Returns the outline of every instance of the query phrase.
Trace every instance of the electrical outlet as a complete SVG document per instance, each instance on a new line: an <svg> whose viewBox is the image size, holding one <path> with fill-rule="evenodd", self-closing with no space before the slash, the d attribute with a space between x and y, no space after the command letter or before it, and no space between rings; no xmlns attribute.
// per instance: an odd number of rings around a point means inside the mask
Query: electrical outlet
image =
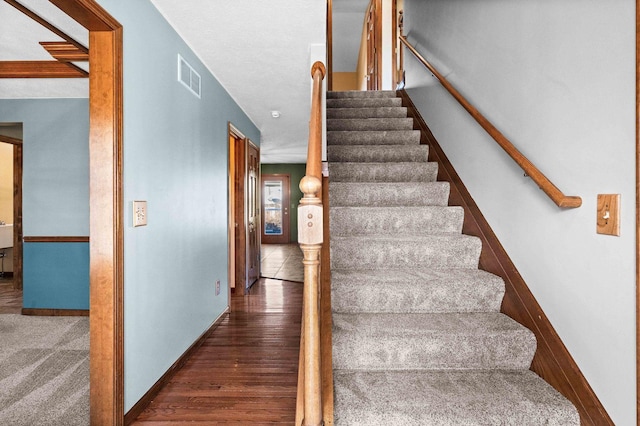
<svg viewBox="0 0 640 426"><path fill-rule="evenodd" d="M215 294L217 297L220 293L220 280L216 280L215 287Z"/></svg>
<svg viewBox="0 0 640 426"><path fill-rule="evenodd" d="M143 226L147 226L147 201L133 201L133 227Z"/></svg>

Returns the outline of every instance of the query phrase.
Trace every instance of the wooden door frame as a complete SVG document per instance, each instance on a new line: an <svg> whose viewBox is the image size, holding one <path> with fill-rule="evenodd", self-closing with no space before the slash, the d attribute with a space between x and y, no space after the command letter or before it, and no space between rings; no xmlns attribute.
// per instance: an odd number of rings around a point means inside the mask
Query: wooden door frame
<svg viewBox="0 0 640 426"><path fill-rule="evenodd" d="M636 208L635 212L636 216L636 254L636 329L636 415L640 422L640 0L636 0L636 56L636 109L635 113L636 121L636 186Z"/></svg>
<svg viewBox="0 0 640 426"><path fill-rule="evenodd" d="M227 137L229 145L228 166L228 189L229 193L228 202L228 264L229 306L231 306L230 301L231 291L238 291L236 284L236 246L235 242L236 232L236 200L238 196L235 185L235 179L237 171L238 156L237 141L243 141L246 145L246 138L242 132L230 122L228 122L228 132Z"/></svg>
<svg viewBox="0 0 640 426"><path fill-rule="evenodd" d="M123 82L122 56L123 50L122 25L93 0L49 0L55 5L89 31L89 114L90 238L90 425L124 425L124 321L123 317L124 259L123 146Z"/></svg>
<svg viewBox="0 0 640 426"><path fill-rule="evenodd" d="M23 139L4 136L0 134L0 142L9 144L13 146L13 227L14 225L13 234L12 260L13 286L15 290L22 290L23 286L23 274L22 217L22 193L23 159Z"/></svg>
<svg viewBox="0 0 640 426"><path fill-rule="evenodd" d="M263 185L265 177L285 177L288 179L288 183L287 206L291 203L290 199L291 195L291 177L289 173L270 173L262 175L260 182L260 186L261 194L264 188ZM289 216L286 218L287 223L286 228L287 229L286 236L287 243L290 243L291 238L290 221L291 223L290 214L292 213L288 212ZM266 216L264 213L264 200L262 200L261 207L261 216L262 214L261 223L262 231L264 231L264 221ZM285 221L283 216L283 227ZM283 196L283 206L285 205ZM291 209L288 206L287 208L289 210ZM262 238L265 236L261 234ZM285 236L283 234L283 239ZM269 244L268 242L264 244Z"/></svg>
<svg viewBox="0 0 640 426"><path fill-rule="evenodd" d="M261 224L262 220L261 213L261 181L260 158L260 150L259 146L255 144L247 137L246 156L247 168L245 177L247 188L249 185L249 169L250 149L253 148L256 152L256 158L257 162L256 167L256 181L255 202L254 206L256 214L257 230L256 229L258 257L256 263L256 279L250 283L248 282L251 278L249 275L249 263L251 248L251 242L248 215L245 218L247 225L245 229L247 242L245 256L247 260L247 290L260 278L261 268L260 256L261 234ZM250 203L248 198L250 194L248 193L244 200L249 207Z"/></svg>

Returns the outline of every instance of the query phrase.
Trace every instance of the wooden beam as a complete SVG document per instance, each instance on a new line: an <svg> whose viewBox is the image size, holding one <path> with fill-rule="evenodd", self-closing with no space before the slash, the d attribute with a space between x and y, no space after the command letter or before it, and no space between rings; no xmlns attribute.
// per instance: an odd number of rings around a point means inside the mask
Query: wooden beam
<svg viewBox="0 0 640 426"><path fill-rule="evenodd" d="M88 78L88 72L78 67L71 63L55 61L0 61L0 78Z"/></svg>
<svg viewBox="0 0 640 426"><path fill-rule="evenodd" d="M79 49L71 43L64 41L58 41L54 42L40 42L44 49L55 59L61 62L88 62L89 58L88 52L84 49Z"/></svg>
<svg viewBox="0 0 640 426"><path fill-rule="evenodd" d="M17 1L15 0L5 0L5 2L12 6L41 25L79 49L84 51L84 53L88 53L88 49L80 43L49 22Z"/></svg>

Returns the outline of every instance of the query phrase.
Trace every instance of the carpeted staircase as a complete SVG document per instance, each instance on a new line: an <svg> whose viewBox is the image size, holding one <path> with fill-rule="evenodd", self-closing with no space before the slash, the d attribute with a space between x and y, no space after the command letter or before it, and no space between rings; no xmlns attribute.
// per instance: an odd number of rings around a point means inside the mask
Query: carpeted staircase
<svg viewBox="0 0 640 426"><path fill-rule="evenodd" d="M578 413L569 402L529 369L537 345L534 333L499 312L505 286L500 278L477 268L482 244L477 238L462 234L463 211L461 207L448 206L449 183L436 181L437 164L427 162L428 146L420 144L420 136L394 92L329 92L327 96L327 131L330 189L329 197L330 209L333 327L333 355L336 425L580 425Z"/></svg>

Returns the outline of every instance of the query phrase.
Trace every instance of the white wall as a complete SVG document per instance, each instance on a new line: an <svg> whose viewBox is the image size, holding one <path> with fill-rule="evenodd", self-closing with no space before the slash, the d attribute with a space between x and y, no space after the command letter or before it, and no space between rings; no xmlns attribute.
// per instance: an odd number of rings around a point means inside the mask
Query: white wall
<svg viewBox="0 0 640 426"><path fill-rule="evenodd" d="M405 0L405 33L421 53L443 65L450 81L564 192L584 198L581 209L559 210L523 173L410 55L406 54L407 84L409 93L550 320L616 425L636 425L635 314L635 1L565 0L561 1L533 0L515 2L507 0ZM600 193L621 193L621 237L596 235L596 195Z"/></svg>

